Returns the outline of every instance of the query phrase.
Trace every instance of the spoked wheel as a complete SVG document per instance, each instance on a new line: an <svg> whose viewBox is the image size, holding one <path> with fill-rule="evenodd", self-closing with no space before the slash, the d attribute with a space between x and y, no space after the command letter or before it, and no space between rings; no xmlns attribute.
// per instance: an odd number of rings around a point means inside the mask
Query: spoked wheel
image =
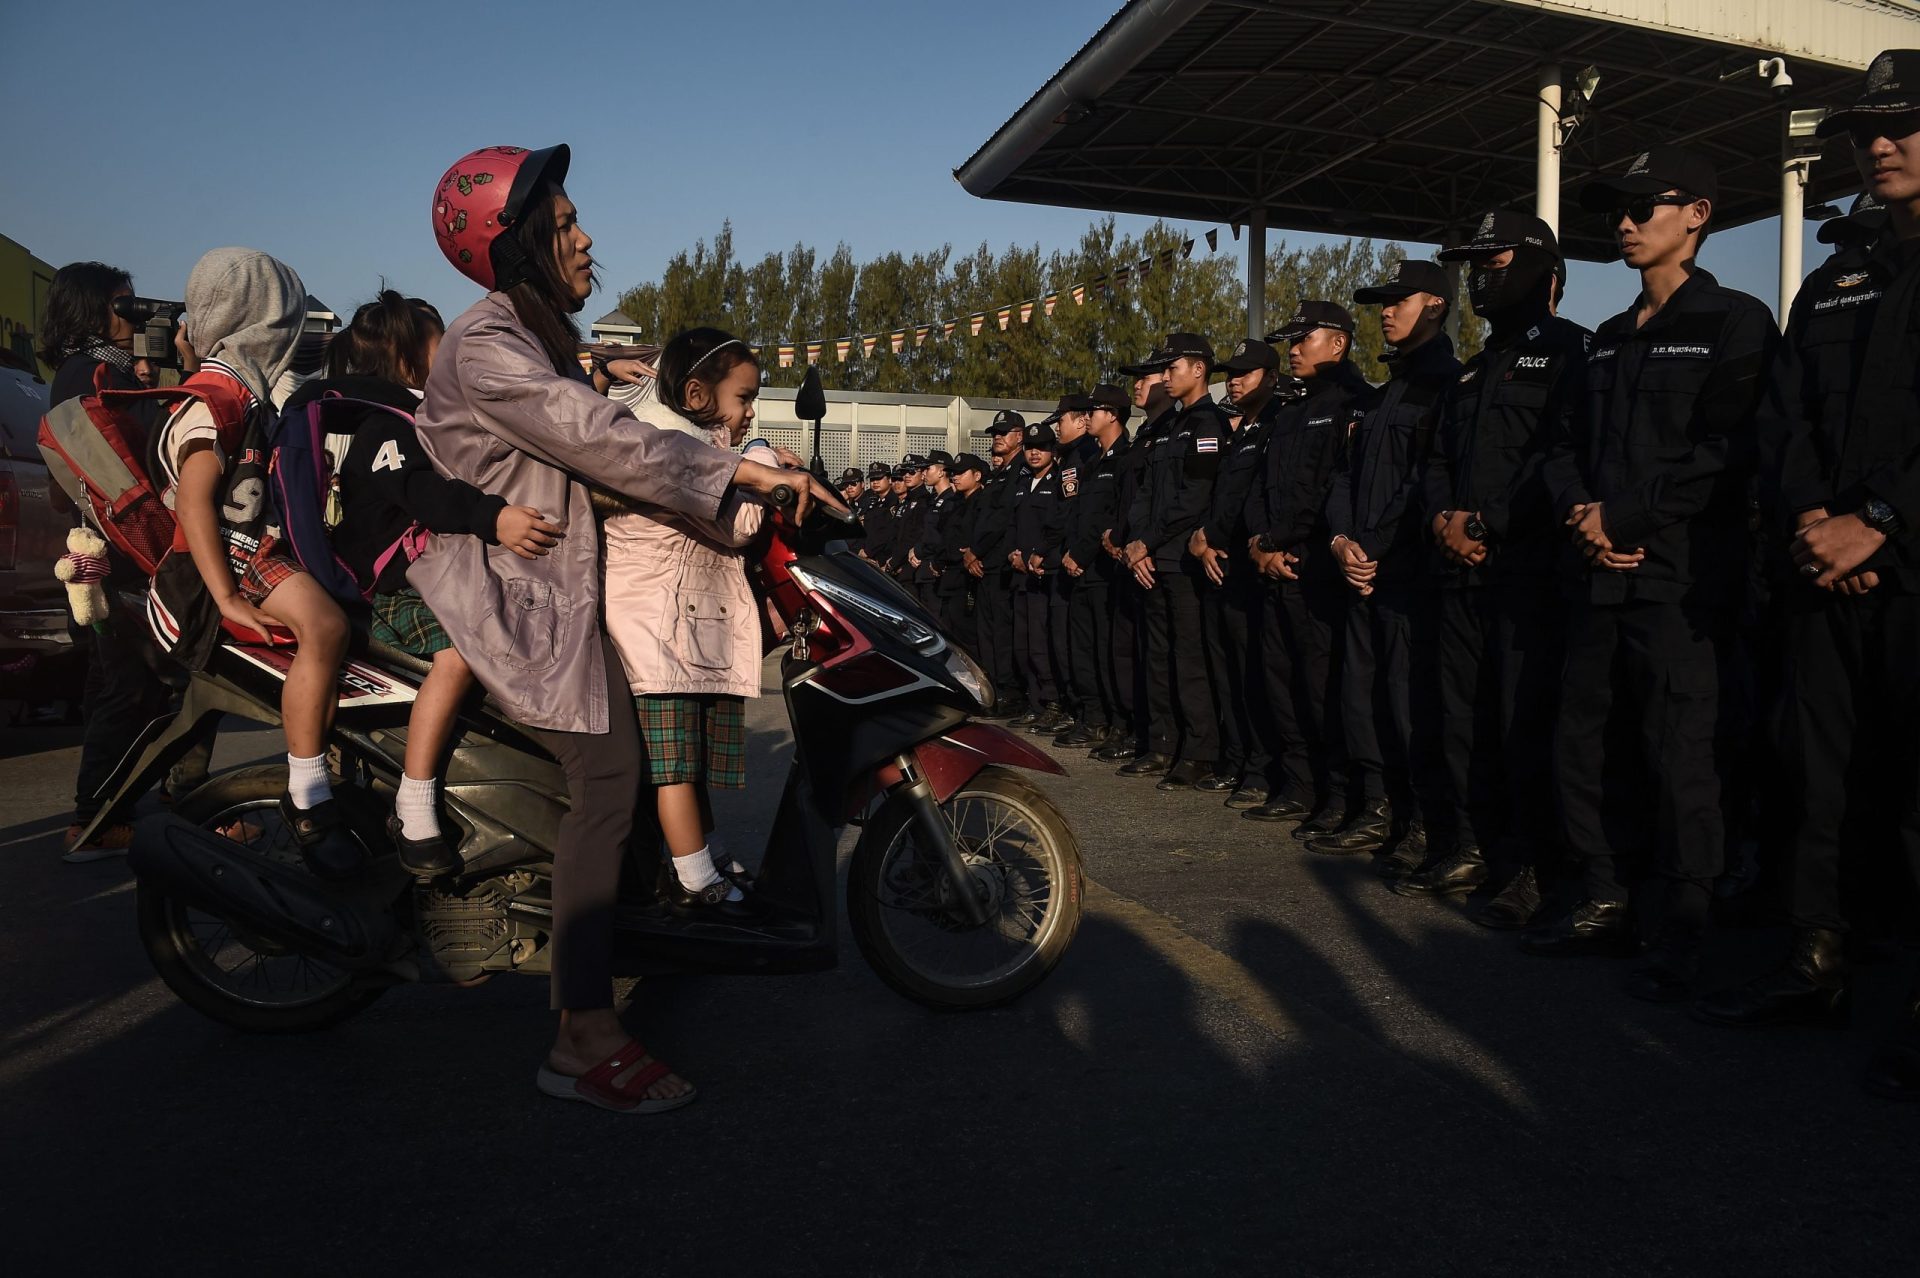
<svg viewBox="0 0 1920 1278"><path fill-rule="evenodd" d="M895 991L938 1010L965 1010L1007 1003L1041 981L1063 956L1079 925L1084 887L1078 846L1062 814L1038 791L1012 771L989 766L942 805L987 919L978 926L969 920L943 858L921 838L908 802L892 802L866 827L852 857L848 890L849 918L853 934L869 964Z"/></svg>
<svg viewBox="0 0 1920 1278"><path fill-rule="evenodd" d="M229 1026L255 1032L294 1032L324 1028L356 1013L377 999L385 988L318 959L297 952L181 900L158 884L142 881L138 889L138 921L143 942L161 978L176 995L206 1016ZM292 835L279 816L278 799L287 784L284 767L260 767L218 776L197 789L176 814L275 860L297 867L302 864Z"/></svg>

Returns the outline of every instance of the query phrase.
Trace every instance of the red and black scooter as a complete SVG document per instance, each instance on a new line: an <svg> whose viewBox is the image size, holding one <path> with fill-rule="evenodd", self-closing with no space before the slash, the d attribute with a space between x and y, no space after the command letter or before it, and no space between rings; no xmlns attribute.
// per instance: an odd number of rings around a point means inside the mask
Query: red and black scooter
<svg viewBox="0 0 1920 1278"><path fill-rule="evenodd" d="M1077 843L1060 812L1015 769L1060 773L1057 763L1005 730L972 720L995 696L987 678L905 591L839 544L838 512L819 507L803 527L776 509L749 576L791 639L781 676L796 746L770 839L753 873L752 923L677 916L655 895L663 852L644 823L633 841L615 922L614 974L805 972L837 963L836 852L841 826L861 827L847 870L847 914L861 954L895 991L936 1009L968 1009L1006 1003L1045 978L1073 940L1082 910L1083 878ZM276 811L285 768L255 767L218 775L163 814L139 822L132 851L142 940L162 978L185 1001L214 1020L253 1031L305 1030L340 1021L403 980L471 984L498 972L547 973L551 917L551 850L567 796L560 769L525 732L484 705L471 706L444 778L444 818L459 837L460 872L426 887L399 868L383 828L403 759L407 714L425 663L371 644L344 668L332 743L340 771L335 793L373 862L363 878L342 885L309 875ZM222 712L273 724L286 650L228 643L190 684L178 715L156 722L123 762L116 793L144 793L189 747L201 724Z"/></svg>

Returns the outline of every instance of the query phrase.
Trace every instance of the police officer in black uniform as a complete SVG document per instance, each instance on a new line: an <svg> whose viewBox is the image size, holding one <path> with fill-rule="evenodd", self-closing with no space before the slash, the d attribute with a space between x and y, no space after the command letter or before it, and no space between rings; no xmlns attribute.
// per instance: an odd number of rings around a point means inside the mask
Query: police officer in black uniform
<svg viewBox="0 0 1920 1278"><path fill-rule="evenodd" d="M1103 548L1102 539L1114 527L1122 475L1131 445L1126 426L1133 410L1129 397L1116 386L1102 383L1087 396L1088 456L1073 463L1077 473L1070 485L1063 470L1062 485L1068 497L1066 538L1060 565L1073 582L1069 605L1069 666L1080 717L1079 725L1055 738L1056 746L1099 749L1108 745L1125 712L1113 652L1114 581L1120 570L1117 561Z"/></svg>
<svg viewBox="0 0 1920 1278"><path fill-rule="evenodd" d="M848 539L850 548L864 557L866 553L867 539L871 532L870 515L883 500L890 485L889 468L885 462L873 462L867 467L863 489L849 506L860 522L860 531Z"/></svg>
<svg viewBox="0 0 1920 1278"><path fill-rule="evenodd" d="M898 516L905 487L899 475L897 466L886 467L881 478L879 494L865 519L866 538L862 554L883 571L887 571L898 536Z"/></svg>
<svg viewBox="0 0 1920 1278"><path fill-rule="evenodd" d="M1187 550L1191 535L1209 512L1215 480L1229 448L1232 429L1208 390L1214 356L1210 343L1195 333L1174 333L1164 345L1173 358L1166 371L1166 390L1175 402L1164 434L1150 447L1140 493L1134 503L1125 561L1145 591L1149 714L1152 749L1118 770L1123 775L1162 775L1159 789L1186 789L1210 774L1220 744L1213 695L1208 679L1199 589L1206 578L1201 565Z"/></svg>
<svg viewBox="0 0 1920 1278"><path fill-rule="evenodd" d="M835 482L844 503L851 509L861 496L865 486L861 472L855 467L846 467Z"/></svg>
<svg viewBox="0 0 1920 1278"><path fill-rule="evenodd" d="M949 471L953 458L946 450L929 451L925 462L923 491L929 493L917 536L907 555L913 593L928 610L938 615L939 606L938 585L945 538L950 532L948 522L958 509L959 496L953 492Z"/></svg>
<svg viewBox="0 0 1920 1278"><path fill-rule="evenodd" d="M926 457L917 453L907 453L896 469L896 490L900 495L900 503L896 513L896 533L890 548L888 570L910 593L914 593L914 568L909 558L923 533L927 509L931 502L932 493L926 486Z"/></svg>
<svg viewBox="0 0 1920 1278"><path fill-rule="evenodd" d="M1118 486L1112 525L1101 534L1101 546L1116 567L1109 593L1113 609L1111 659L1122 718L1106 744L1093 750L1090 757L1104 763L1123 763L1149 752L1145 610L1145 592L1124 561L1125 548L1131 540L1130 525L1152 448L1167 433L1174 405L1163 384L1172 355L1158 346L1140 363L1122 366L1119 371L1133 380L1129 398L1142 423L1119 467Z"/></svg>
<svg viewBox="0 0 1920 1278"><path fill-rule="evenodd" d="M1308 842L1309 850L1332 855L1388 850L1379 868L1391 878L1418 867L1427 855L1419 798L1433 790L1438 718L1434 587L1419 490L1441 401L1462 369L1444 328L1454 289L1445 269L1430 260L1402 259L1392 279L1354 292L1356 303L1381 306L1390 381L1360 398L1346 465L1329 498L1327 514L1332 551L1350 589L1341 670L1341 723L1349 785L1365 809L1355 825Z"/></svg>
<svg viewBox="0 0 1920 1278"><path fill-rule="evenodd" d="M1024 575L1014 573L1007 556L1011 548L1011 503L1015 482L1024 470L1023 447L1026 423L1020 412L1000 409L987 428L992 468L987 474L979 501L983 503L970 527L970 544L963 548L963 558L976 581L976 634L983 665L1000 695L992 717L1019 720L1034 710L1025 697L1025 676L1016 656L1014 641L1014 590Z"/></svg>
<svg viewBox="0 0 1920 1278"><path fill-rule="evenodd" d="M1027 700L1036 710L1022 725L1036 732L1057 733L1068 723L1061 702L1061 682L1050 620L1053 590L1050 578L1061 570L1047 561L1061 521L1057 439L1050 418L1027 426L1023 437L1026 471L1012 481L1010 504L1012 529L1007 557L1016 579L1014 643L1025 678Z"/></svg>
<svg viewBox="0 0 1920 1278"><path fill-rule="evenodd" d="M955 457L950 469L955 506L945 522L938 558L938 613L944 627L976 660L981 661L975 614L975 588L977 580L968 568L966 560L978 514L984 506L984 477L990 465L975 454L964 452Z"/></svg>
<svg viewBox="0 0 1920 1278"><path fill-rule="evenodd" d="M1553 573L1566 533L1555 517L1540 465L1548 445L1564 433L1584 394L1588 331L1552 314L1561 255L1552 229L1536 217L1507 209L1485 213L1470 241L1441 251L1441 260L1466 260L1470 301L1490 328L1484 349L1467 362L1443 405L1424 483L1425 516L1439 552L1441 751L1446 777L1445 812L1426 812L1429 837L1443 836L1445 851L1422 870L1396 881L1393 890L1415 897L1470 893L1490 876L1481 844L1498 834L1506 838L1511 879L1475 921L1504 928L1526 927L1540 906L1536 870L1557 836L1549 765L1560 680L1561 620ZM1501 777L1496 788L1480 778Z"/></svg>
<svg viewBox="0 0 1920 1278"><path fill-rule="evenodd" d="M1788 788L1799 800L1786 877L1794 943L1787 962L1751 982L1699 1000L1697 1014L1716 1023L1755 1026L1830 1018L1844 1010L1849 981L1842 893L1842 827L1872 824L1889 833L1843 850L1874 861L1902 860L1907 874L1920 874L1920 732L1920 682L1914 675L1920 636L1920 389L1913 372L1920 364L1920 50L1891 50L1873 59L1861 99L1820 124L1824 133L1844 132L1889 221L1863 262L1829 261L1813 272L1796 299L1761 414L1770 520L1792 537L1779 590L1788 625L1783 752L1795 771ZM1920 1099L1920 993L1909 991L1893 1033L1878 1049L1863 1080L1870 1091L1896 1099Z"/></svg>
<svg viewBox="0 0 1920 1278"><path fill-rule="evenodd" d="M1578 900L1566 916L1526 934L1522 949L1542 956L1616 951L1633 936L1624 881L1607 834L1650 808L1652 869L1664 888L1653 946L1627 986L1630 993L1656 1002L1686 999L1726 843L1715 754L1722 654L1744 603L1748 558L1747 483L1755 453L1753 412L1776 337L1773 316L1760 300L1722 286L1694 259L1718 197L1717 174L1707 157L1682 147L1657 145L1635 157L1624 173L1587 184L1581 202L1612 226L1625 263L1640 272L1641 290L1631 307L1601 324L1588 351L1585 400L1547 456L1546 476L1555 515L1568 532L1566 655L1554 752L1555 783L1565 843L1583 874ZM1646 806L1602 782L1623 769L1607 750L1609 716L1615 705L1639 718L1639 769L1651 783L1656 801Z"/></svg>
<svg viewBox="0 0 1920 1278"><path fill-rule="evenodd" d="M1048 523L1046 549L1040 557L1029 556L1029 569L1045 566L1050 592L1049 628L1066 722L1051 729L1058 738L1073 738L1073 744L1085 745L1085 710L1078 688L1092 655L1074 653L1071 632L1072 601L1079 581L1063 564L1071 536L1072 507L1078 496L1085 471L1101 449L1089 433L1089 416L1095 403L1083 394L1071 393L1061 397L1050 419L1057 437L1059 502ZM1037 736L1049 730L1039 722L1029 727Z"/></svg>
<svg viewBox="0 0 1920 1278"><path fill-rule="evenodd" d="M1271 714L1266 704L1264 669L1259 656L1260 620L1264 591L1251 561L1245 517L1246 498L1265 460L1265 448L1273 417L1281 406L1298 396L1301 384L1280 372L1278 352L1264 340L1246 339L1215 370L1227 374L1226 393L1219 403L1233 427L1229 455L1220 472L1206 521L1190 536L1189 547L1208 579L1201 591L1208 659L1222 744L1213 775L1196 783L1198 791L1227 794L1227 806L1238 809L1255 808L1270 798L1268 776L1272 763Z"/></svg>
<svg viewBox="0 0 1920 1278"><path fill-rule="evenodd" d="M1283 406L1274 418L1262 471L1250 488L1245 510L1250 556L1265 585L1262 662L1274 724L1275 760L1268 801L1243 813L1249 820L1296 820L1295 838L1308 839L1342 828L1357 811L1350 804L1339 751L1336 671L1337 645L1344 628L1345 590L1332 556L1325 511L1345 450L1356 400L1370 388L1350 359L1354 322L1347 309L1325 299L1307 299L1268 341L1287 341L1289 372L1305 384L1305 397Z"/></svg>

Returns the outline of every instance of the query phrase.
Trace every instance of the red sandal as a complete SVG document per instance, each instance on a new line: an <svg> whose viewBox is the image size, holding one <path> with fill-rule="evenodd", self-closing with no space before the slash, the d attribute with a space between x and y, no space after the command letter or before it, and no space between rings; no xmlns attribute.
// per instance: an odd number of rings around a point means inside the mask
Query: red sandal
<svg viewBox="0 0 1920 1278"><path fill-rule="evenodd" d="M615 1112L630 1114L656 1114L683 1107L697 1098L697 1091L691 1088L683 1095L669 1098L650 1098L645 1093L653 1084L672 1073L671 1068L656 1058L643 1068L633 1070L633 1064L650 1055L638 1040L630 1039L624 1046L583 1075L573 1076L562 1074L543 1064L537 1073L536 1084L542 1094L561 1099L580 1101ZM619 1082L620 1074L632 1069L630 1076Z"/></svg>

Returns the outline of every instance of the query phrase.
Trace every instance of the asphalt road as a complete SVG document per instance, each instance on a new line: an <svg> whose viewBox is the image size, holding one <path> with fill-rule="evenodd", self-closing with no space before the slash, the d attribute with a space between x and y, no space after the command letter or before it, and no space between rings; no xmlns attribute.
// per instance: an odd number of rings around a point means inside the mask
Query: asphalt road
<svg viewBox="0 0 1920 1278"><path fill-rule="evenodd" d="M544 980L501 978L476 989L403 987L326 1034L269 1039L228 1032L180 1005L154 977L133 933L133 888L123 862L68 867L57 859L76 756L74 729L2 728L0 748L0 1269L10 1274L761 1273L1302 1273L1913 1274L1920 1240L1920 1110L1868 1099L1853 1081L1910 976L1906 959L1866 969L1852 1028L1737 1034L1623 997L1614 961L1529 959L1452 908L1392 896L1360 861L1306 857L1291 840L1194 794L1164 795L1061 751L1072 775L1043 783L1077 828L1093 886L1080 938L1052 979L1013 1008L965 1016L930 1014L888 992L848 944L839 971L810 977L650 979L638 989L628 1022L704 1092L699 1104L669 1116L627 1119L540 1098L531 1079L551 1031ZM727 828L763 832L777 795L772 783L722 807ZM1767 936L1721 944L1709 979L1730 979L1764 953ZM273 734L235 730L222 737L219 767L276 752ZM777 699L754 706L755 746L779 752L785 720Z"/></svg>

